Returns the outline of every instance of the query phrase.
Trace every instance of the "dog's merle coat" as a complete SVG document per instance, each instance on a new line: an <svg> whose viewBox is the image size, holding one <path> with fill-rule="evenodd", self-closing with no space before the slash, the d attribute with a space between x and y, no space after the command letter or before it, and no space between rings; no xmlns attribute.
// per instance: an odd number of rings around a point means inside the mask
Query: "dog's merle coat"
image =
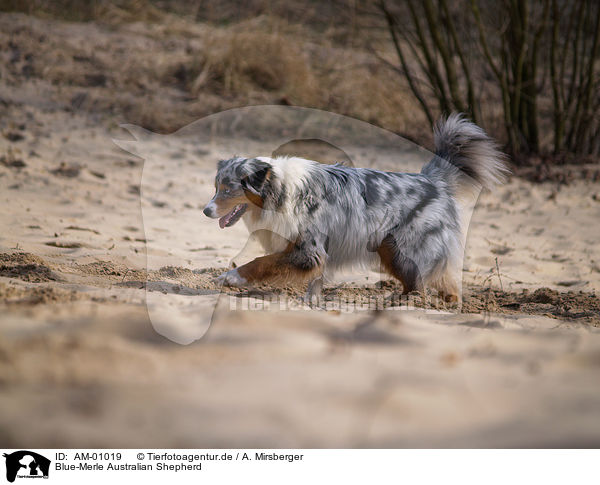
<svg viewBox="0 0 600 485"><path fill-rule="evenodd" d="M231 194L235 197L243 194L255 210L246 211L246 204L239 204L230 212L241 213L251 232L257 231L266 252L283 254L276 264L284 264L317 278L323 273L346 266L371 265L380 261L386 270L403 282L405 292L421 289L428 284L454 296L459 297L464 235L462 219L463 206L458 201L459 193L471 192L471 198L482 187L490 188L504 179L507 169L492 140L477 126L456 114L438 124L435 131L436 152L434 158L417 174L387 172L339 165L326 165L299 158L235 158L219 162L216 180L217 193L205 210L208 216L218 217L219 201ZM227 284L239 285L253 280L250 266L245 274L242 267L225 274L221 279ZM276 269L264 274L276 275Z"/></svg>

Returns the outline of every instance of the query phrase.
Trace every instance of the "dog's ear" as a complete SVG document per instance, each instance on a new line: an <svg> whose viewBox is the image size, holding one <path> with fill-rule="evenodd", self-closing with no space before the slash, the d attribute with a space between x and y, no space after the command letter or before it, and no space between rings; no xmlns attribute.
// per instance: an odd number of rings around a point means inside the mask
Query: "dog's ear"
<svg viewBox="0 0 600 485"><path fill-rule="evenodd" d="M253 164L253 171L248 175L242 178L240 182L244 191L247 191L257 195L260 195L265 184L270 178L272 166L267 163L259 161Z"/></svg>

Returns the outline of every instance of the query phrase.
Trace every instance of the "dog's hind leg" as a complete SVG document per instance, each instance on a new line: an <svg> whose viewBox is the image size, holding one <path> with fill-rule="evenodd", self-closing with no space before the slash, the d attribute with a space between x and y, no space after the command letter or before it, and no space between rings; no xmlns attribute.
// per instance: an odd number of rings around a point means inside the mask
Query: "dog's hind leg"
<svg viewBox="0 0 600 485"><path fill-rule="evenodd" d="M439 296L446 302L460 304L461 298L461 286L458 277L460 270L453 268L446 268L445 272L442 275L430 283L432 287L438 290Z"/></svg>
<svg viewBox="0 0 600 485"><path fill-rule="evenodd" d="M407 294L413 291L424 291L424 285L422 277L418 267L414 261L402 254L393 236L389 233L382 241L377 251L384 269L393 276L400 280L403 286L403 294Z"/></svg>

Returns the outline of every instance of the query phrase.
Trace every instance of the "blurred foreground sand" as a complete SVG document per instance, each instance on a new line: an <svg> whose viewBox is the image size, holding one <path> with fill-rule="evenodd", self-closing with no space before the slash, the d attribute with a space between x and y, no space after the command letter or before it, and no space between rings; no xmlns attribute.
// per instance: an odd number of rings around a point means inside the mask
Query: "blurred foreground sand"
<svg viewBox="0 0 600 485"><path fill-rule="evenodd" d="M0 421L3 447L62 447L493 447L598 446L600 442L600 347L598 299L592 293L600 288L600 249L597 244L599 212L598 185L583 182L560 188L513 179L508 185L481 197L470 226L464 271L465 309L474 313L389 309L378 313L298 309L287 311L229 311L235 290L222 297L210 279L239 255L249 238L242 224L222 231L199 211L212 194L215 162L220 154L189 139L156 141L157 172L145 174L144 221L140 204L141 161L117 148L110 140L115 134L70 115L33 109L25 127L14 130L24 138L16 142L0 141L5 158L0 167L0 192L4 209L0 215ZM162 296L177 293L180 298L206 303L210 312L220 297L212 325L204 339L187 346L177 345L154 332L145 305L147 293ZM399 289L392 284L376 289L377 274L341 278L359 294L388 294ZM268 155L272 148L250 143L236 148ZM395 163L385 154L370 153L384 166Z"/></svg>

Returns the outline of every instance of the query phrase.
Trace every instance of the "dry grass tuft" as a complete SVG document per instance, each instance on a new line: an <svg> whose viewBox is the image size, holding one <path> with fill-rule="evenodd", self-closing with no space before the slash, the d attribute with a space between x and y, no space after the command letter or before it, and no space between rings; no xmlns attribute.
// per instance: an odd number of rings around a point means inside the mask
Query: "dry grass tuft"
<svg viewBox="0 0 600 485"><path fill-rule="evenodd" d="M293 38L280 32L266 32L253 29L246 25L223 29L216 29L206 38L204 46L198 57L199 73L190 86L191 94L198 95L207 91L230 98L236 97L248 97L264 92L287 98L291 104L312 105L319 104L318 80L307 59L307 53L302 51L300 44Z"/></svg>

